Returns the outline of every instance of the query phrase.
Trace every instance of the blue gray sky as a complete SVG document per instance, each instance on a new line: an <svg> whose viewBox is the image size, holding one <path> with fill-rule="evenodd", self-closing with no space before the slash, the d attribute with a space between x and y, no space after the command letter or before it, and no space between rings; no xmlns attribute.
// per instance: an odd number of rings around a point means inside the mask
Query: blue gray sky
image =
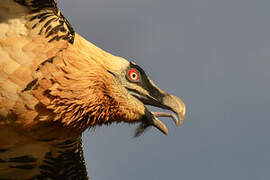
<svg viewBox="0 0 270 180"><path fill-rule="evenodd" d="M166 179L173 180L268 180L270 176L270 120L269 116L270 96L270 19L270 0L135 0L72 0L61 0L59 4L64 14L73 26L75 30L93 43L111 53L134 61L141 66L156 83L161 88L182 98L187 106L187 118L183 126L176 128L170 119L162 119L168 125L169 135L165 136L155 129L151 129L139 138L132 138L136 126L122 124L99 128L95 130L84 133L84 151L90 177L94 180L162 180Z"/></svg>

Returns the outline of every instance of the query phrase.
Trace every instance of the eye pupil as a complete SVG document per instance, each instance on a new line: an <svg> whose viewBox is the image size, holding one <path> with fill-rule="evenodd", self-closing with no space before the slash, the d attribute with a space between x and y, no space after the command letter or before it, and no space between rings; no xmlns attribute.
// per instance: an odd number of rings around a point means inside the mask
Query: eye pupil
<svg viewBox="0 0 270 180"><path fill-rule="evenodd" d="M133 72L132 77L135 79L137 75L134 73Z"/></svg>
<svg viewBox="0 0 270 180"><path fill-rule="evenodd" d="M129 70L127 75L129 80L135 82L137 82L139 80L140 76L140 75L137 69L131 69Z"/></svg>

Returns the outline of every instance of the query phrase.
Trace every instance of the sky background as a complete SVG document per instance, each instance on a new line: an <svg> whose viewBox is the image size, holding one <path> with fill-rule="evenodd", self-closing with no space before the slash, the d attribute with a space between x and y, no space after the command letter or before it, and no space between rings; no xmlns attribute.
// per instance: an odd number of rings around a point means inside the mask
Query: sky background
<svg viewBox="0 0 270 180"><path fill-rule="evenodd" d="M111 53L134 61L141 66L159 87L182 98L187 107L187 117L182 127L175 127L172 120L164 118L169 130L169 135L165 136L157 130L152 128L139 138L132 138L136 127L122 124L99 128L95 130L84 133L84 151L90 177L94 180L200 180L268 180L270 176L270 120L269 116L270 98L270 0L127 0L60 0L59 5L75 30L93 43Z"/></svg>

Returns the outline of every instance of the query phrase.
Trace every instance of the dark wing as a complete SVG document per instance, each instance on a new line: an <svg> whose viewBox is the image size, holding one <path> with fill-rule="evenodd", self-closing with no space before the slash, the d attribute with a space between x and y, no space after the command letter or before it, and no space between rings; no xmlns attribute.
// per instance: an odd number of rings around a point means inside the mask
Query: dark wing
<svg viewBox="0 0 270 180"><path fill-rule="evenodd" d="M67 140L63 142L59 143L53 145L55 149L54 150L58 149L56 150L59 152L56 152L48 151L45 155L43 162L40 166L40 174L35 177L42 179L50 177L49 178L53 179L72 179L81 180L88 179L87 172L83 155L83 152L81 138L77 138L79 139L71 140Z"/></svg>
<svg viewBox="0 0 270 180"><path fill-rule="evenodd" d="M81 180L88 179L87 172L83 155L82 145L81 138L76 139L67 139L63 141L51 140L41 140L38 142L25 146L21 148L0 149L0 179L64 179L68 179Z"/></svg>

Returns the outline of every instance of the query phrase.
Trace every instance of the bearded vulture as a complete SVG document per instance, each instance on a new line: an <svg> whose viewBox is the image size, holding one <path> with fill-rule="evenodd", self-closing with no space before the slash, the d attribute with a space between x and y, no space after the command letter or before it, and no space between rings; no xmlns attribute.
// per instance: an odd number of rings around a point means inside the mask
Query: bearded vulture
<svg viewBox="0 0 270 180"><path fill-rule="evenodd" d="M186 111L185 106L181 99L158 88L140 67L134 63L108 53L94 45L75 32L70 24L57 7L56 0L0 0L0 7L0 179L88 179L82 148L82 133L87 129L103 125L122 122L129 123L139 123L134 136L139 136L149 127L153 126L165 134L169 133L166 127L158 117L171 117L177 126L184 122ZM145 105L149 105L172 111L172 113L162 112L151 112Z"/></svg>

